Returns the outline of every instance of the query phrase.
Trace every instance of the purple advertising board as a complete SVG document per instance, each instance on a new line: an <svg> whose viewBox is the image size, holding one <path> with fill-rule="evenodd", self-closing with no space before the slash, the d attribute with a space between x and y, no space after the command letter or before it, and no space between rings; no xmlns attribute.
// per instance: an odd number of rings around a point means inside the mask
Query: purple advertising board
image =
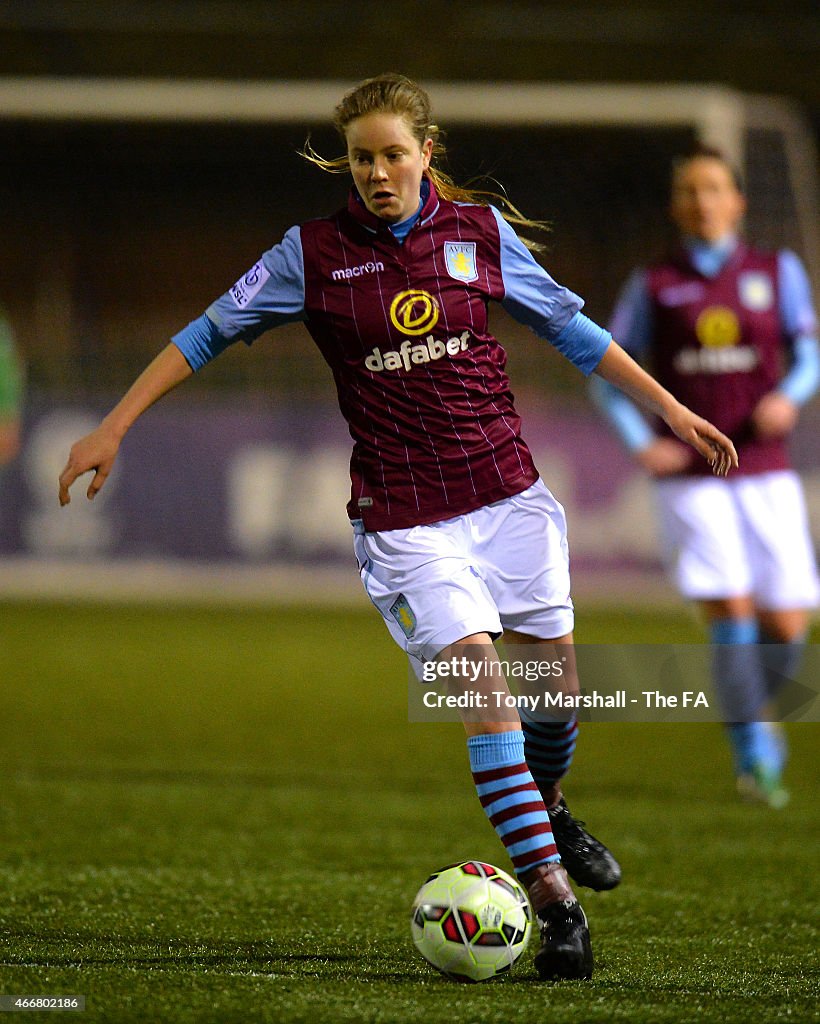
<svg viewBox="0 0 820 1024"><path fill-rule="evenodd" d="M34 403L26 416L22 455L0 478L0 553L48 558L176 559L202 561L350 564L351 538L345 508L349 490L348 465L351 440L336 408L293 405L272 409L249 400L192 400L174 397L145 414L126 437L114 472L95 502L87 502L83 479L74 484L72 505L62 510L57 503L57 478L72 442L94 427L105 410L94 405ZM546 483L567 508L573 562L576 567L624 565L658 567L658 545L651 487L596 412L582 405L560 408L551 404L547 409L523 408L524 434ZM794 443L795 460L802 468L812 520L817 527L820 474L816 456L817 418L807 417Z"/></svg>

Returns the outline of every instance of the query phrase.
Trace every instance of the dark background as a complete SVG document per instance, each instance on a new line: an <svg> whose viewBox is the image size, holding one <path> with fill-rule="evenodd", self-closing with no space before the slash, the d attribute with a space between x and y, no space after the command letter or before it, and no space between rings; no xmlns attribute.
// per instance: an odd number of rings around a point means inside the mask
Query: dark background
<svg viewBox="0 0 820 1024"><path fill-rule="evenodd" d="M517 80L585 82L715 82L745 90L790 96L805 106L820 124L820 20L816 3L791 0L784 2L617 2L607 3L469 2L329 2L325 0L172 0L6 0L0 7L0 73L11 74L257 78L360 78L391 68L425 80Z"/></svg>
<svg viewBox="0 0 820 1024"><path fill-rule="evenodd" d="M306 165L297 152L309 129L320 151L336 154L340 145L326 125L74 123L0 120L0 213L5 237L0 252L0 298L17 330L32 393L63 394L118 393L156 350L227 287L295 222L330 212L344 201L347 183ZM244 2L205 0L88 2L81 0L8 0L0 6L0 75L257 79L358 79L393 68L427 83L442 81L642 82L715 83L792 98L815 128L820 128L819 24L815 5L807 3L486 3ZM475 125L449 131L450 170L459 181L484 173L498 179L529 216L548 219L553 228L543 262L556 278L586 297L588 314L605 324L619 287L633 266L660 252L669 236L665 212L669 162L693 138L686 129L498 128ZM217 387L275 390L331 399L329 377L300 326L269 334L247 355L239 345L194 381L188 392ZM767 193L766 206L751 204L749 233L766 245L794 244L791 211L780 206L781 152L758 138L753 195ZM571 367L505 317L496 329L510 352L512 376L580 396L582 383Z"/></svg>

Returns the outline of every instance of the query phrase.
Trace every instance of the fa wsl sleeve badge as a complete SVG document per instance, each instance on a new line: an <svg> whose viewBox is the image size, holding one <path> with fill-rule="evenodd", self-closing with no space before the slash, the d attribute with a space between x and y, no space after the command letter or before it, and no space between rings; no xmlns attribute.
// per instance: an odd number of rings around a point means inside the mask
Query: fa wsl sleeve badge
<svg viewBox="0 0 820 1024"><path fill-rule="evenodd" d="M478 276L476 261L476 242L461 242L445 241L444 246L445 262L448 274L455 279L467 283L477 280Z"/></svg>

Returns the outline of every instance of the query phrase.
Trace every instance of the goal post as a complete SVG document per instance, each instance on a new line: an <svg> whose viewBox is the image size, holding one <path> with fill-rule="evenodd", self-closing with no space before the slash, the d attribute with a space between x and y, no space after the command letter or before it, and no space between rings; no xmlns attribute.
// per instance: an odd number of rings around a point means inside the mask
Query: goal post
<svg viewBox="0 0 820 1024"><path fill-rule="evenodd" d="M0 78L0 136L6 158L0 172L0 204L7 229L0 274L9 284L2 296L28 359L30 401L24 450L0 494L0 552L40 560L83 557L246 563L347 564L350 530L339 501L346 492L349 437L335 408L326 366L299 324L279 327L275 343L237 347L192 381L184 396L139 423L143 441L129 450L124 480L163 480L164 498L112 478L100 502L74 502L68 514L54 501L55 462L139 372L163 341L214 298L298 217L324 216L329 202L344 201L348 183L299 166L306 129L331 147L330 114L351 81L261 82ZM720 147L743 171L749 195L748 234L764 244L797 248L818 280L817 172L813 137L798 109L782 99L754 96L714 85L594 85L426 81L436 118L448 131L448 151L458 179L479 170L504 182L518 206L554 223L545 260L552 273L587 299L589 314L603 324L626 273L663 241L669 161L695 138ZM588 405L581 375L513 320L495 310L516 396L539 468L570 513L575 571L634 596L625 571L644 581L659 579L648 485ZM816 463L816 408L806 410L793 447L804 480L815 533L820 529L820 471ZM196 446L170 444L182 434L198 437ZM205 496L193 481L218 478ZM301 495L301 516L294 520L292 495Z"/></svg>
<svg viewBox="0 0 820 1024"><path fill-rule="evenodd" d="M720 147L748 179L748 164L761 156L751 151L754 132L766 133L782 151L784 179L779 185L792 196L793 234L818 284L820 249L818 238L818 171L812 132L796 106L784 98L752 95L719 84L574 84L566 83L425 81L437 117L446 125L526 126L687 127L703 142ZM259 81L0 77L0 120L112 122L203 122L241 124L325 123L341 94L354 83L342 80L281 80Z"/></svg>

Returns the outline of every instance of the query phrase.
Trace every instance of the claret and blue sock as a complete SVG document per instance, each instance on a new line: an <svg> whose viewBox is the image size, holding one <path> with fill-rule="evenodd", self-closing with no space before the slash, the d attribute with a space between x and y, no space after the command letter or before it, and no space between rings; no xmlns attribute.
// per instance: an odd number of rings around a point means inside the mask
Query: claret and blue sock
<svg viewBox="0 0 820 1024"><path fill-rule="evenodd" d="M761 629L758 642L762 645L766 691L769 699L773 700L788 683L795 680L799 672L807 641L805 633L789 641L782 641Z"/></svg>
<svg viewBox="0 0 820 1024"><path fill-rule="evenodd" d="M570 768L578 737L578 722L574 714L566 721L536 721L522 713L522 726L524 737L524 752L527 763L550 811L555 807L560 797L558 784Z"/></svg>
<svg viewBox="0 0 820 1024"><path fill-rule="evenodd" d="M524 737L520 729L505 732L476 735L468 739L470 764L478 795L487 816L507 849L516 874L520 877L537 865L560 860L544 801L524 756Z"/></svg>
<svg viewBox="0 0 820 1024"><path fill-rule="evenodd" d="M573 713L567 721L540 721L522 712L525 757L546 804L555 840L564 866L572 879L580 885L599 891L615 888L621 880L621 868L607 847L586 830L584 822L573 817L561 793L560 783L571 765L579 730L577 719Z"/></svg>
<svg viewBox="0 0 820 1024"><path fill-rule="evenodd" d="M778 725L764 720L769 702L784 671L795 670L794 652L788 649L792 645L784 645L784 658L766 667L769 660L768 647L765 659L759 645L760 637L756 618L715 620L710 626L710 635L713 646L713 674L716 691L721 702L732 751L739 792L746 797L761 800L774 807L783 806L789 798L780 781L786 758L786 748L782 730Z"/></svg>
<svg viewBox="0 0 820 1024"><path fill-rule="evenodd" d="M541 944L535 956L535 967L542 980L590 978L594 967L587 919L570 886L555 843L549 816L540 792L524 757L524 736L521 729L473 736L468 739L470 764L479 797L487 815L507 849L517 875L525 886L539 920Z"/></svg>

